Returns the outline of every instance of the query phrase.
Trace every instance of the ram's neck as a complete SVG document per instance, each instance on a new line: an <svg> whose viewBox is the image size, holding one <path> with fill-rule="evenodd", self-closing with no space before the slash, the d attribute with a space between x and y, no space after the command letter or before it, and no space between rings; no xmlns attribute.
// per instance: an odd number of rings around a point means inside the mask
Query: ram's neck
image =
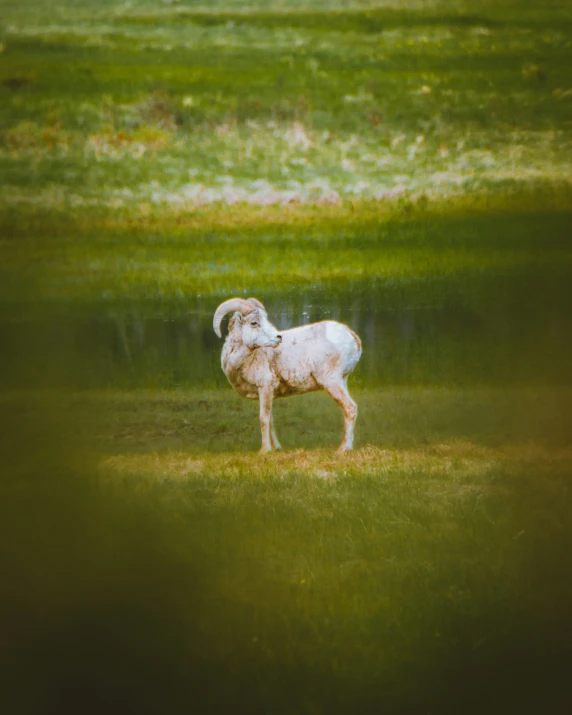
<svg viewBox="0 0 572 715"><path fill-rule="evenodd" d="M229 371L234 371L239 368L246 361L248 361L253 352L240 341L228 336L223 347L222 356L222 366L224 371L230 380Z"/></svg>
<svg viewBox="0 0 572 715"><path fill-rule="evenodd" d="M258 390L262 385L267 385L272 377L266 348L249 349L240 342L227 341L223 347L222 358L222 368L232 386L244 397L253 398L258 398Z"/></svg>

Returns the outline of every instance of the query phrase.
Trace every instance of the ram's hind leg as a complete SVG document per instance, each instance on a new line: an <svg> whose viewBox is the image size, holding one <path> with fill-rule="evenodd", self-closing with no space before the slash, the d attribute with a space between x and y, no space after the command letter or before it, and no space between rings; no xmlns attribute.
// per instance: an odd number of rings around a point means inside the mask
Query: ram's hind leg
<svg viewBox="0 0 572 715"><path fill-rule="evenodd" d="M322 385L326 391L341 408L344 416L344 437L342 443L336 452L343 453L353 448L354 430L358 412L357 404L353 400L348 391L346 379L340 377L340 380Z"/></svg>
<svg viewBox="0 0 572 715"><path fill-rule="evenodd" d="M274 420L272 411L271 410L270 419L270 437L273 450L281 450L282 447L277 437L274 426Z"/></svg>

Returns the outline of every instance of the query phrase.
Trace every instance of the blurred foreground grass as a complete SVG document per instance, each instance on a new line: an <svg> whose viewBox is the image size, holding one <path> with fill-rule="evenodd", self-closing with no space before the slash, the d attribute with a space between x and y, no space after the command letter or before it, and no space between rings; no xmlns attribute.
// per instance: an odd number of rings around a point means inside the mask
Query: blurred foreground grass
<svg viewBox="0 0 572 715"><path fill-rule="evenodd" d="M12 714L78 710L93 714L121 703L124 712L379 712L558 712L570 702L569 682L572 514L569 496L571 400L562 390L405 390L360 393L359 450L339 459L332 454L341 426L335 407L316 394L277 404L277 428L282 440L295 450L263 458L247 451L258 442L256 408L228 391L205 391L12 395L3 397L2 564L2 660L7 683L2 696Z"/></svg>

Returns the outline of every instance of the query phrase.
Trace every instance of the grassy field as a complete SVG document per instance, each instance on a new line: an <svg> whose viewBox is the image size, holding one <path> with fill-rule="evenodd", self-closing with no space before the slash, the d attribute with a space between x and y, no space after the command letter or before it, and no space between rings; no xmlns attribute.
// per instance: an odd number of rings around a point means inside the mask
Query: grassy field
<svg viewBox="0 0 572 715"><path fill-rule="evenodd" d="M152 2L4 1L0 16L0 468L0 660L8 680L2 694L12 715L122 710L126 713L457 713L568 712L572 697L568 681L572 642L571 379L572 16L567 3L517 0L377 2ZM342 427L339 409L323 394L278 401L274 413L284 453L260 457L257 404L239 400L218 369L220 346L211 331L212 312L224 297L249 294L272 306L277 321L333 316L360 328L366 350L351 387L360 408L355 453L335 458Z"/></svg>

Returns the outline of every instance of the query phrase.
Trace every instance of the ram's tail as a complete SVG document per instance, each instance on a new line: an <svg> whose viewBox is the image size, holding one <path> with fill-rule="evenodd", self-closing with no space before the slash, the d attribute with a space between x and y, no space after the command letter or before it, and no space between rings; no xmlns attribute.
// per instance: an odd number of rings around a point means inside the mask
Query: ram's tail
<svg viewBox="0 0 572 715"><path fill-rule="evenodd" d="M358 351L358 361L361 356L362 354L362 345L361 341L359 337L355 332L348 328L349 331L353 337L356 343Z"/></svg>

